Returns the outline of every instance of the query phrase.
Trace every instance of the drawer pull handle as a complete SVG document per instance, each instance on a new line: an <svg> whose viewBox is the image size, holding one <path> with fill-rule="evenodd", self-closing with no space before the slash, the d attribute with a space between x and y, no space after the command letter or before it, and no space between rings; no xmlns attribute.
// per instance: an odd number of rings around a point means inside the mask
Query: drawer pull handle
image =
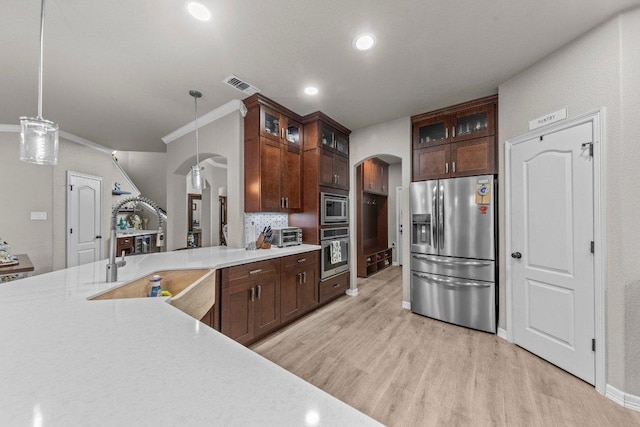
<svg viewBox="0 0 640 427"><path fill-rule="evenodd" d="M259 273L262 272L262 269L258 269L254 270L251 270L249 273L249 274L254 275Z"/></svg>
<svg viewBox="0 0 640 427"><path fill-rule="evenodd" d="M297 262L300 263L306 262L306 258L300 258L302 259L298 259Z"/></svg>
<svg viewBox="0 0 640 427"><path fill-rule="evenodd" d="M250 296L251 302L254 302L255 296L255 289L252 287L250 290Z"/></svg>
<svg viewBox="0 0 640 427"><path fill-rule="evenodd" d="M259 301L261 298L261 287L259 284L257 287L257 297Z"/></svg>
<svg viewBox="0 0 640 427"><path fill-rule="evenodd" d="M341 285L337 283L333 285L333 288L337 288Z"/></svg>

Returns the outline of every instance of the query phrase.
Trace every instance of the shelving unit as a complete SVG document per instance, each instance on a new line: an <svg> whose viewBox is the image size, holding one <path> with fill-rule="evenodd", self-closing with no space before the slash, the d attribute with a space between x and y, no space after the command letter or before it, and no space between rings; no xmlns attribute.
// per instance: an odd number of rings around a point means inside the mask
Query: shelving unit
<svg viewBox="0 0 640 427"><path fill-rule="evenodd" d="M392 248L387 248L387 249L380 251L372 253L366 256L365 260L366 264L366 277L371 275L392 265Z"/></svg>
<svg viewBox="0 0 640 427"><path fill-rule="evenodd" d="M356 174L357 196L357 277L368 277L377 272L392 265L392 249L388 247L388 164L377 158L372 158L358 165Z"/></svg>

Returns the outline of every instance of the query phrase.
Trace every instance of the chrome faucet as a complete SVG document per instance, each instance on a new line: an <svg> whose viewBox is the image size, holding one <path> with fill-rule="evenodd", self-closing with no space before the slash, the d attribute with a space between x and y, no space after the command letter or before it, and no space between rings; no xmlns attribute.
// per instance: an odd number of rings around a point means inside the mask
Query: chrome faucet
<svg viewBox="0 0 640 427"><path fill-rule="evenodd" d="M156 246L160 247L164 246L163 219L164 215L157 204L151 200L141 196L124 199L117 203L112 210L110 225L110 241L109 262L106 267L106 282L114 282L118 280L118 267L122 267L126 265L125 256L125 252L123 251L121 260L116 261L116 250L117 240L116 233L117 225L116 221L117 215L121 207L126 204L131 202L142 203L155 211L159 221L159 225L158 234L156 240Z"/></svg>

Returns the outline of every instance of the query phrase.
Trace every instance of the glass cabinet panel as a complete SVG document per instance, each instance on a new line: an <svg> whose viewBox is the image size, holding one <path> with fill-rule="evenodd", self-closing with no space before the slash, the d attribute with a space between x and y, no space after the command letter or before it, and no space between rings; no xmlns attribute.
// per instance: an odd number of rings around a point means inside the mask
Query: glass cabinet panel
<svg viewBox="0 0 640 427"><path fill-rule="evenodd" d="M294 121L288 119L287 124L286 133L285 137L287 141L290 145L300 146L302 139L302 125Z"/></svg>
<svg viewBox="0 0 640 427"><path fill-rule="evenodd" d="M459 137L466 135L472 134L478 132L482 132L486 130L488 126L488 116L487 112L482 112L458 118L456 125L456 136Z"/></svg>
<svg viewBox="0 0 640 427"><path fill-rule="evenodd" d="M264 111L264 127L263 132L267 134L279 137L280 129L280 116L276 114L272 114L268 111Z"/></svg>
<svg viewBox="0 0 640 427"><path fill-rule="evenodd" d="M321 138L322 146L324 147L335 148L335 143L333 129L323 124L322 129Z"/></svg>
<svg viewBox="0 0 640 427"><path fill-rule="evenodd" d="M343 154L348 155L349 151L348 143L348 139L345 135L336 132L335 135L335 147L337 151Z"/></svg>
<svg viewBox="0 0 640 427"><path fill-rule="evenodd" d="M419 143L423 144L432 145L435 141L446 140L448 137L448 131L446 122L442 121L443 122L438 122L429 124L419 127Z"/></svg>

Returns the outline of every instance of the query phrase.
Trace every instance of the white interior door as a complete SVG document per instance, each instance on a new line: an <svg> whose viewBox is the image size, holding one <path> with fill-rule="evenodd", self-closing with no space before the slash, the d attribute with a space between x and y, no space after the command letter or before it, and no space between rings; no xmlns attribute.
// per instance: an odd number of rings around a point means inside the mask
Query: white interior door
<svg viewBox="0 0 640 427"><path fill-rule="evenodd" d="M591 250L594 232L593 205L593 168L588 146L581 146L593 139L592 123L589 122L537 138L514 145L511 150L511 259L511 281L513 300L513 334L514 342L591 384L595 382L595 355L592 349L592 340L595 336L594 275L593 255Z"/></svg>
<svg viewBox="0 0 640 427"><path fill-rule="evenodd" d="M403 265L402 257L403 237L403 190L400 186L396 188L396 244L397 262L399 266Z"/></svg>
<svg viewBox="0 0 640 427"><path fill-rule="evenodd" d="M95 261L102 259L102 184L103 178L68 171L67 178L67 268Z"/></svg>

